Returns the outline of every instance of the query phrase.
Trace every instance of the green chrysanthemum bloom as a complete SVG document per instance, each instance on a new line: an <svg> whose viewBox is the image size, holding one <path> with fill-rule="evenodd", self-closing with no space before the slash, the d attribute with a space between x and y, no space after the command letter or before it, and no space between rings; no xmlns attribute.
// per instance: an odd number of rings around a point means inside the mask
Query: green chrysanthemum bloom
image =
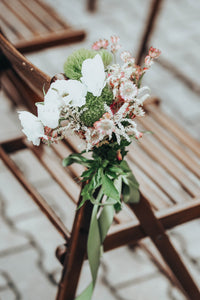
<svg viewBox="0 0 200 300"><path fill-rule="evenodd" d="M100 54L103 62L104 64L105 69L109 64L111 64L113 59L113 55L111 53L104 49L102 49L98 51L95 51L96 54Z"/></svg>
<svg viewBox="0 0 200 300"><path fill-rule="evenodd" d="M101 56L105 67L112 62L112 54L107 51L108 50L103 49L99 51L84 49L85 48L81 49L80 49L72 53L67 59L67 60L64 65L64 71L66 76L71 79L79 80L82 76L81 72L82 66L83 61L89 58L93 58L98 54L102 55Z"/></svg>
<svg viewBox="0 0 200 300"><path fill-rule="evenodd" d="M84 124L85 125L89 127L91 126L102 117L105 112L104 104L106 103L108 106L112 103L113 99L113 95L112 91L109 86L105 86L102 92L101 96L97 97L95 95L94 97L92 93L88 92L86 98L86 104L80 108L87 108L87 110L82 113L80 117L81 120Z"/></svg>

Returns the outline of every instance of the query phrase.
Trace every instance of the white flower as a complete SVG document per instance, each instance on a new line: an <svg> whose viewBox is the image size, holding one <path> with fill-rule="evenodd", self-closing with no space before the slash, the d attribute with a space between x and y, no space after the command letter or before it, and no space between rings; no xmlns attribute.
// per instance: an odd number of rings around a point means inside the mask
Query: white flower
<svg viewBox="0 0 200 300"><path fill-rule="evenodd" d="M137 88L135 84L133 84L133 82L129 80L125 80L127 81L122 82L120 86L120 94L122 98L126 101L130 101L134 100L134 98L137 94Z"/></svg>
<svg viewBox="0 0 200 300"><path fill-rule="evenodd" d="M87 89L85 85L80 82L76 80L67 80L66 83L66 96L63 97L63 99L66 105L70 104L75 107L80 107L86 103L86 99Z"/></svg>
<svg viewBox="0 0 200 300"><path fill-rule="evenodd" d="M46 103L48 104L37 104L38 117L41 122L42 122L44 126L48 126L48 127L53 129L57 127L59 123L60 114L60 110L56 104L50 103Z"/></svg>
<svg viewBox="0 0 200 300"><path fill-rule="evenodd" d="M63 99L59 93L59 91L58 90L54 90L54 88L50 87L45 96L44 97L44 104L53 105L51 104L58 106L56 107L60 107L64 105L64 103Z"/></svg>
<svg viewBox="0 0 200 300"><path fill-rule="evenodd" d="M72 106L76 106L80 107L85 104L86 100L85 98L87 93L87 89L85 85L80 82L76 80L56 80L56 81L52 83L48 92L45 97L45 100L48 100L48 102L55 102L55 100L57 104L61 106L65 104L67 105L71 104ZM57 93L57 98L55 94L55 93ZM54 98L54 101L50 101L53 100ZM47 94L49 93L50 95Z"/></svg>
<svg viewBox="0 0 200 300"><path fill-rule="evenodd" d="M19 111L19 118L23 127L23 130L22 130L27 137L29 141L33 142L34 145L39 146L41 137L45 138L46 137L44 134L44 128L41 121L35 116L34 115L30 113L25 111L21 111L20 113Z"/></svg>
<svg viewBox="0 0 200 300"><path fill-rule="evenodd" d="M95 96L100 96L103 88L104 88L105 84L105 79L106 75L104 71L104 65L101 57L98 53L93 59L87 59L83 62L82 67L82 74L81 81L87 86L87 90L93 94Z"/></svg>

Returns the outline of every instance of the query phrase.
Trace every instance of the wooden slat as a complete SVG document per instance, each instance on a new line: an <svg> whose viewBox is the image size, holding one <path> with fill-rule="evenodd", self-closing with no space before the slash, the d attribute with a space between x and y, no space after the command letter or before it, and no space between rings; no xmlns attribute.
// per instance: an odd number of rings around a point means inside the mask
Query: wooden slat
<svg viewBox="0 0 200 300"><path fill-rule="evenodd" d="M161 212L156 213L157 218L160 220L166 230L170 229L178 225L182 224L200 217L200 198L196 198L186 203L179 205L174 206L164 211L159 211ZM146 235L138 221L136 221L129 224L117 225L112 226L110 231L104 243L104 251L108 251L121 246L133 243L135 243L139 240L146 237Z"/></svg>
<svg viewBox="0 0 200 300"><path fill-rule="evenodd" d="M38 4L41 7L39 8L43 8L46 11L48 11L48 14L51 15L52 19L57 20L55 21L63 27L66 28L68 28L67 23L66 25L65 21L62 20L60 16L58 16L58 15L53 8L46 3L45 3L41 0L35 0Z"/></svg>
<svg viewBox="0 0 200 300"><path fill-rule="evenodd" d="M29 10L28 10L17 0L2 0L3 2L12 13L32 32L32 36L45 34L48 30L45 26L36 19L33 14L31 14Z"/></svg>
<svg viewBox="0 0 200 300"><path fill-rule="evenodd" d="M6 153L0 145L0 156L6 165L17 179L28 193L34 201L40 208L44 213L60 234L67 240L68 240L70 235L69 232L60 219L55 213L52 209L39 193L36 190L27 180L25 177L12 160Z"/></svg>
<svg viewBox="0 0 200 300"><path fill-rule="evenodd" d="M30 39L28 38L32 37L32 33L30 29L29 29L14 15L2 1L0 1L0 18L7 22L6 24L8 25L11 30L19 36L21 36L25 39Z"/></svg>
<svg viewBox="0 0 200 300"><path fill-rule="evenodd" d="M153 185L153 183L149 180L148 182L144 175L142 171L138 168L136 164L129 160L127 160L131 168L134 175L139 183L140 187L140 191L143 196L148 198L154 210L160 210L167 207L171 206L173 204L168 197L167 199L166 195L158 188L156 189Z"/></svg>
<svg viewBox="0 0 200 300"><path fill-rule="evenodd" d="M179 145L177 141L170 136L162 127L158 126L158 125L150 116L146 115L145 118L140 118L138 122L144 126L146 130L149 130L153 132L153 134L157 139L160 142L178 159L192 172L199 178L200 178L200 167L196 161L188 154L184 151L184 148Z"/></svg>
<svg viewBox="0 0 200 300"><path fill-rule="evenodd" d="M26 148L26 145L23 143L24 135L21 131L21 133L20 137L17 137L13 139L11 139L7 137L7 139L3 141L1 139L0 144L6 153L12 153L16 151L21 150Z"/></svg>
<svg viewBox="0 0 200 300"><path fill-rule="evenodd" d="M19 76L17 76L14 70L6 70L3 75L1 79L3 91L4 89L6 93L13 102L15 105L19 107L23 105L29 109L32 113L37 114L37 108L35 104L35 102L40 102L44 100L42 99L35 94L31 89L27 88L27 84L26 86Z"/></svg>
<svg viewBox="0 0 200 300"><path fill-rule="evenodd" d="M85 31L83 30L77 30L69 28L58 32L45 34L45 36L38 37L34 37L34 39L33 40L25 41L20 41L16 43L15 42L15 47L22 53L27 53L43 49L47 47L53 46L57 46L61 45L65 43L70 43L80 41L85 37Z"/></svg>
<svg viewBox="0 0 200 300"><path fill-rule="evenodd" d="M169 179L169 175L168 177L163 170L157 167L156 163L146 155L145 154L138 146L139 145L131 145L130 150L128 155L132 161L142 169L147 175L169 198L172 202L173 203L179 202L183 202L184 200L183 194L175 187ZM143 138L146 139L146 137Z"/></svg>
<svg viewBox="0 0 200 300"><path fill-rule="evenodd" d="M199 193L199 187L193 182L179 165L175 161L170 158L168 154L165 153L165 149L159 145L158 147L153 139L153 137L149 138L149 136L147 136L140 142L140 146L145 150L148 155L162 166L170 175L176 179L189 194L193 197L197 196Z"/></svg>
<svg viewBox="0 0 200 300"><path fill-rule="evenodd" d="M147 108L148 110L151 114L154 120L155 120L165 128L169 131L176 137L186 146L190 149L199 157L200 157L200 143L189 135L184 129L184 132L177 123L168 116L160 109L155 105L149 105Z"/></svg>
<svg viewBox="0 0 200 300"><path fill-rule="evenodd" d="M27 0L17 0L20 1L22 5L24 5L28 11L29 10L31 14L41 22L50 32L62 30L63 28L67 28L70 27L66 24L62 24L66 22L64 22L61 24L50 14L48 9L45 9L35 1L31 1L27 2ZM61 18L59 17L58 17L59 19Z"/></svg>
<svg viewBox="0 0 200 300"><path fill-rule="evenodd" d="M72 200L75 203L77 203L80 192L80 187L71 177L62 166L61 161L56 160L54 156L50 153L47 152L47 148L44 144L44 147L34 147L32 144L28 143L26 140L24 141L28 148L29 149L34 153L39 160L40 162L51 175L55 180L61 187Z"/></svg>
<svg viewBox="0 0 200 300"><path fill-rule="evenodd" d="M5 39L1 33L0 34L0 47L3 53L8 59L13 67L16 71L27 84L36 94L42 98L43 96L43 88L44 86L47 90L48 89L50 82L51 78L40 70L35 66L31 63L21 54Z"/></svg>
<svg viewBox="0 0 200 300"><path fill-rule="evenodd" d="M9 38L9 40L13 42L14 43L20 40L21 39L23 39L23 36L20 34L18 34L13 26L11 28L5 18L0 17L0 29L2 33L3 31L3 34Z"/></svg>
<svg viewBox="0 0 200 300"><path fill-rule="evenodd" d="M66 142L60 142L57 144L52 144L51 146L55 153L62 159L63 159L71 154L72 154L72 150L64 143ZM84 170L85 172L85 168L82 166L78 164L73 164L69 166L68 167L68 168L78 179Z"/></svg>

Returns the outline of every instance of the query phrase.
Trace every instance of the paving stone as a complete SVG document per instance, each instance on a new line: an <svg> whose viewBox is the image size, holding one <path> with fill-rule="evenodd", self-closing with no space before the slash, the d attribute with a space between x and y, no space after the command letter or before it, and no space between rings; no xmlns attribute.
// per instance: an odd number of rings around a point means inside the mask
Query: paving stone
<svg viewBox="0 0 200 300"><path fill-rule="evenodd" d="M0 299L3 300L14 300L19 299L21 298L16 298L16 296L13 292L13 291L9 289L6 289L0 292Z"/></svg>
<svg viewBox="0 0 200 300"><path fill-rule="evenodd" d="M183 241L186 247L187 253L192 257L197 259L199 258L200 260L200 239L198 238L199 236L200 220L198 219L193 221L192 221L177 227L171 231L172 235L172 236L178 234Z"/></svg>
<svg viewBox="0 0 200 300"><path fill-rule="evenodd" d="M28 242L26 238L11 228L0 218L0 234L1 238L0 249L0 256L2 252L5 253L5 252L11 250L9 249L15 248L21 246L27 245Z"/></svg>
<svg viewBox="0 0 200 300"><path fill-rule="evenodd" d="M34 249L30 249L27 251L21 252L14 255L10 256L9 261L9 265L7 257L0 258L1 269L6 271L12 279L15 285L17 285L19 292L23 295L22 299L27 300L44 299L53 300L55 299L56 291L57 287L50 282L46 274L42 273L38 265L38 261L39 259L38 254ZM8 298L6 299L10 300L13 298Z"/></svg>
<svg viewBox="0 0 200 300"><path fill-rule="evenodd" d="M37 206L35 205L30 197L23 188L20 184L2 162L0 160L0 200L4 202L3 203L5 206L6 211L6 215L11 218L13 218L23 214L28 213L28 214L33 213L38 210Z"/></svg>
<svg viewBox="0 0 200 300"><path fill-rule="evenodd" d="M159 273L153 273L152 275L147 278L142 279L139 281L135 282L135 284L130 282L130 284L126 287L118 290L118 294L125 300L142 300L151 299L158 300L162 299L163 300L168 300L173 298L170 298L168 292L169 288L169 284L167 280ZM175 300L181 299L182 300L186 300L185 297L181 295L180 297Z"/></svg>
<svg viewBox="0 0 200 300"><path fill-rule="evenodd" d="M7 284L7 281L5 277L6 276L2 276L4 275L1 271L0 269L0 290L3 286L4 288Z"/></svg>
<svg viewBox="0 0 200 300"><path fill-rule="evenodd" d="M105 253L103 259L108 269L107 274L108 272L108 280L112 285L116 285L125 281L131 280L140 277L149 275L156 271L156 267L152 263L148 257L144 253L144 252L139 249L132 251L126 247L122 247L109 252Z"/></svg>
<svg viewBox="0 0 200 300"><path fill-rule="evenodd" d="M107 274L107 268L103 267L101 263L98 273L98 276L94 291L93 298L93 299L98 300L107 299L111 300L115 300L116 298L109 286L104 279L104 278ZM89 269L89 265L87 261L85 261L83 266L80 279L79 282L77 291L77 295L79 295L91 282L91 274Z"/></svg>
<svg viewBox="0 0 200 300"><path fill-rule="evenodd" d="M41 268L44 268L48 272L52 272L56 269L61 269L60 263L55 256L55 251L58 246L65 243L64 239L60 235L57 231L45 216L41 212L37 217L18 221L15 225L17 229L22 230L29 235L31 241L34 245L35 249L41 257Z"/></svg>

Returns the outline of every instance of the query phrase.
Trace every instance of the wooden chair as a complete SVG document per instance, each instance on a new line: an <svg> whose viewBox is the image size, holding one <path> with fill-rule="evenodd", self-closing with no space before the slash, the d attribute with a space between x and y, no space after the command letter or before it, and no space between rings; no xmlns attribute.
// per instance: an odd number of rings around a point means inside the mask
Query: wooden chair
<svg viewBox="0 0 200 300"><path fill-rule="evenodd" d="M82 30L74 29L65 22L51 7L41 0L34 0L30 1L22 0L0 0L0 26L1 30L5 35L15 46L22 53L32 52L49 47L73 42L80 41L85 37L85 32Z"/></svg>
<svg viewBox="0 0 200 300"><path fill-rule="evenodd" d="M126 209L115 216L115 221L104 243L104 250L108 251L121 246L135 243L146 237L150 237L174 275L178 284L188 299L193 300L200 300L199 290L171 242L165 230L200 217L200 188L197 180L200 176L200 170L197 162L200 155L199 144L166 115L162 112L157 99L151 99L145 106L147 113L145 117L140 120L140 125L146 129L153 131L154 135L146 135L140 143L129 146L128 161L140 185L141 197L139 204L132 204ZM47 203L16 166L10 155L14 152L24 149L29 149L68 195L73 203L77 206L80 188L74 180L74 176L80 176L80 168L72 165L69 172L61 166L60 162L55 158L55 154L61 159L73 152L78 151L77 142L72 138L51 147L51 154L45 145L35 147L22 136L15 139L5 139L0 141L0 156L6 165L37 204L62 236L67 244L67 250L58 249L58 255L64 266L56 300L73 300L75 295L81 269L86 253L86 244L91 211L91 205L89 201L80 209L76 213L72 231L70 232ZM2 76L2 87L8 89L13 100L17 98L26 99L26 103L30 110L34 112L34 102L43 98L43 85L47 89L51 81L50 77L42 72L32 64L22 55L0 34L0 48L2 52L1 58L5 63L1 70Z"/></svg>

